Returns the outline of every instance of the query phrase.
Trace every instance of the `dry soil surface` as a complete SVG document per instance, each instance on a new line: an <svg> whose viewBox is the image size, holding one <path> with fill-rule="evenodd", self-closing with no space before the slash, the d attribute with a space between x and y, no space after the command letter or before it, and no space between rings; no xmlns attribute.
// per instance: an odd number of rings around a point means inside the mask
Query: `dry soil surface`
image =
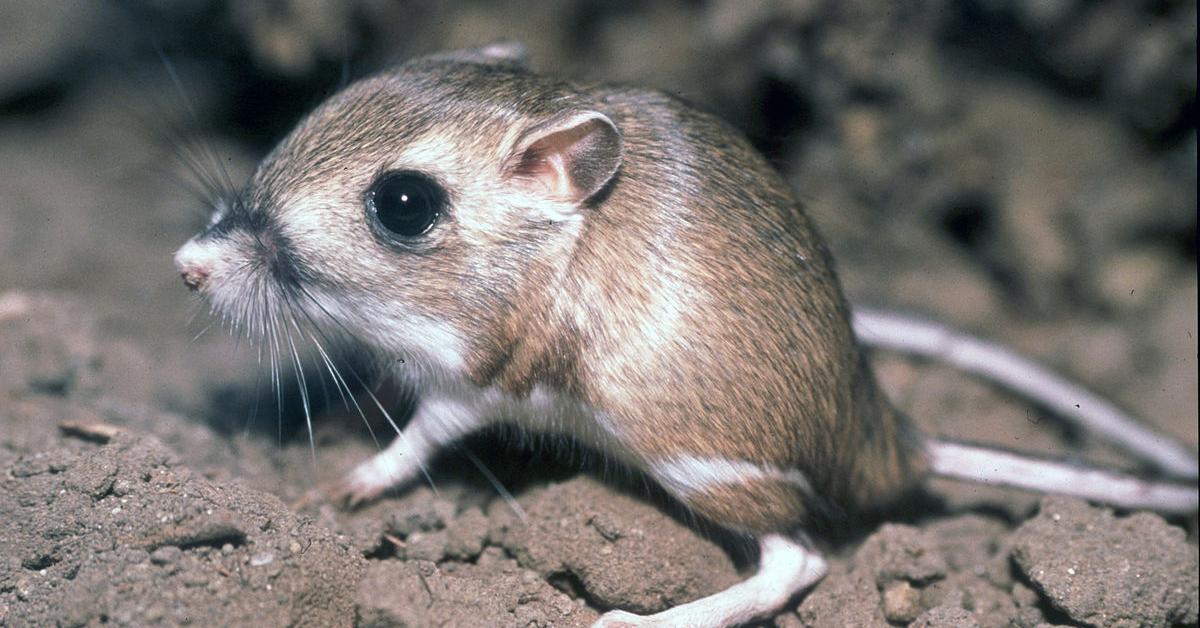
<svg viewBox="0 0 1200 628"><path fill-rule="evenodd" d="M677 92L744 128L796 187L830 242L852 301L914 310L1013 346L1092 386L1194 449L1197 441L1195 2L937 2L904 4L857 2L562 3L198 2L57 5L13 0L0 9L0 454L0 626L195 625L586 626L609 607L651 612L721 589L749 573L754 561L744 542L697 526L635 477L585 455L560 454L505 434L486 434L441 457L426 482L351 512L334 507L324 489L378 449L362 422L313 371L311 392L319 408L309 432L289 373L278 405L251 345L236 343L210 321L179 285L169 254L206 221L204 203L189 196L171 157L180 148L203 168L240 181L283 130L348 74L386 58L511 37L525 39L539 67L585 79L633 81ZM1163 626L1198 623L1196 519L1170 521L1149 513L1118 513L1070 500L935 481L929 497L822 543L831 556L831 574L766 626ZM1128 457L1018 400L944 367L878 354L873 363L889 394L929 432L1134 469ZM189 95L185 107L151 43L160 43ZM503 500L473 458L514 496ZM391 428L370 416L381 441Z"/></svg>

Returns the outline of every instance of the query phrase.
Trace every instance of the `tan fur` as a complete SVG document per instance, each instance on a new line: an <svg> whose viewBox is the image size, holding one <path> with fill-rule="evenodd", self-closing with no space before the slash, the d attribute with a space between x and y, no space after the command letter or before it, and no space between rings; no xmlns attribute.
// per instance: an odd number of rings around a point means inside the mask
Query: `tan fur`
<svg viewBox="0 0 1200 628"><path fill-rule="evenodd" d="M794 486L771 480L755 480L736 484L718 486L706 492L689 497L686 503L694 512L710 520L719 522L731 529L757 534L762 534L794 529L799 522L808 520L810 514L806 507L804 494Z"/></svg>
<svg viewBox="0 0 1200 628"><path fill-rule="evenodd" d="M387 334L392 317L423 317L445 323L464 342L466 374L475 385L523 397L538 385L573 397L605 418L605 427L639 465L676 455L730 459L802 472L812 492L765 479L723 485L681 498L699 513L731 528L760 533L803 526L812 511L874 506L907 490L925 473L918 438L878 391L853 340L845 304L826 249L789 187L734 129L661 93L622 89L586 89L524 72L515 67L426 59L356 84L318 109L270 155L249 186L248 202L274 218L311 294L342 307L339 321L385 353L404 353L403 340ZM624 145L619 170L606 186L577 208L520 185L506 164L521 163L522 133L574 110L600 112L614 124ZM407 168L431 174L450 191L450 216L424 241L398 249L375 238L362 210L362 194L381 171Z"/></svg>

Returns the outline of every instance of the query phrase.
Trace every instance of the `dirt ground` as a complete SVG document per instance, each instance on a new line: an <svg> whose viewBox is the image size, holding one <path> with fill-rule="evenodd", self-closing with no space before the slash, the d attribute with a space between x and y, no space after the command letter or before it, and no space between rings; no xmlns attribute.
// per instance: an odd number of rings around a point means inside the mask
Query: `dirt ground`
<svg viewBox="0 0 1200 628"><path fill-rule="evenodd" d="M416 2L354 1L49 3L13 0L0 5L0 412L0 626L184 625L586 626L609 607L651 612L716 591L744 577L754 565L744 543L713 530L700 531L637 478L591 461L485 433L439 459L428 483L348 513L330 503L323 489L378 448L362 421L310 375L318 411L310 437L290 382L277 405L253 347L235 341L186 293L169 261L172 252L206 221L203 183L187 166L239 182L296 118L343 82L397 58L507 38L523 39L539 68L584 80L635 82L676 92L743 128L796 187L832 246L851 301L918 312L1015 347L1084 382L1195 449L1197 444L1196 3L1185 0L842 2ZM765 626L1196 626L1200 610L1195 519L1166 521L1150 513L1116 513L1072 500L935 481L928 499L864 523L861 532L822 541L832 556L831 574ZM1129 458L1028 404L944 367L881 354L873 362L890 395L929 432L1135 469ZM502 500L473 457L516 497Z"/></svg>

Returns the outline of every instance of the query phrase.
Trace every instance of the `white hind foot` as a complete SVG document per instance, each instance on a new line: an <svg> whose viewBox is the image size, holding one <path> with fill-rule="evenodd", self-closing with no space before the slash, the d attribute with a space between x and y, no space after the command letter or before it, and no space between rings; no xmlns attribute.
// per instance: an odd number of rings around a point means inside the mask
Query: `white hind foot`
<svg viewBox="0 0 1200 628"><path fill-rule="evenodd" d="M793 595L813 585L826 574L827 564L820 554L796 541L780 535L767 535L760 540L760 559L758 572L748 579L721 592L648 616L641 616L623 611L610 611L599 618L592 628L654 627L723 628L763 618L781 609Z"/></svg>

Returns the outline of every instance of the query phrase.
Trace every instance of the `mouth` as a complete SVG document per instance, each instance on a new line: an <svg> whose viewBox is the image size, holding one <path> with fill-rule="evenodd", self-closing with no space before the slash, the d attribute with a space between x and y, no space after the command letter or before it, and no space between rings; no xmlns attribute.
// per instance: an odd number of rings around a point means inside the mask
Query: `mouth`
<svg viewBox="0 0 1200 628"><path fill-rule="evenodd" d="M185 268L179 272L185 285L191 292L198 292L206 285L209 277L208 273L204 269Z"/></svg>

